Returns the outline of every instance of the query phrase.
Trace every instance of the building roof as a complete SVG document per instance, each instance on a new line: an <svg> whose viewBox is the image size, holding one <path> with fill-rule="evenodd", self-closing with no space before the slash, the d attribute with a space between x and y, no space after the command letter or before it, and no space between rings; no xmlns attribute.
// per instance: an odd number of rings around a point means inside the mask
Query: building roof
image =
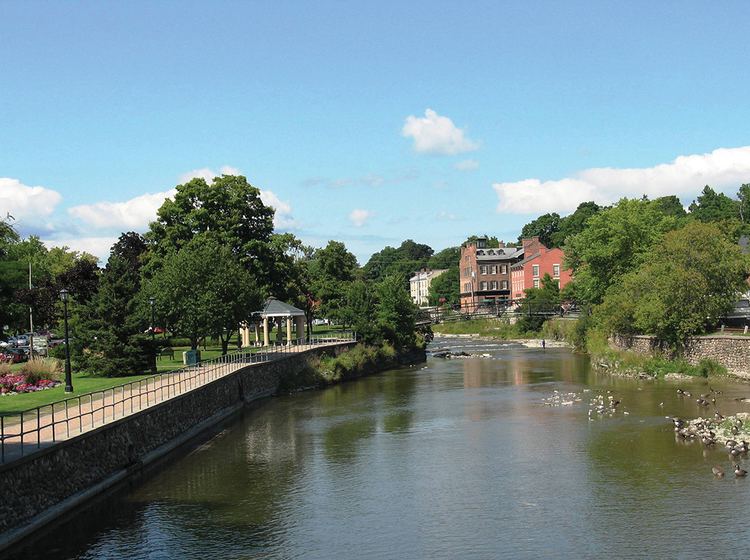
<svg viewBox="0 0 750 560"><path fill-rule="evenodd" d="M412 283L423 279L434 278L447 271L447 269L435 269L433 270L424 270L413 273L415 274L409 279Z"/></svg>
<svg viewBox="0 0 750 560"><path fill-rule="evenodd" d="M477 261L486 261L507 260L521 257L524 252L524 248L514 247L504 247L500 248L479 249L476 254Z"/></svg>
<svg viewBox="0 0 750 560"><path fill-rule="evenodd" d="M258 315L262 317L283 317L304 316L306 312L270 296L265 302L262 310L254 312L253 315Z"/></svg>
<svg viewBox="0 0 750 560"><path fill-rule="evenodd" d="M511 265L511 269L516 269L520 267L522 268L525 264L535 259L541 255L541 254L542 253L538 252L518 262Z"/></svg>

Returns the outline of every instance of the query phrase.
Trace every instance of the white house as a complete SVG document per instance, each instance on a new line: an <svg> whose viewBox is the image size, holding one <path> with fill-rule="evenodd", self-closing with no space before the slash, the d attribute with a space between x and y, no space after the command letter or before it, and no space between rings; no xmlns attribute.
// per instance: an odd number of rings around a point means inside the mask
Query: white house
<svg viewBox="0 0 750 560"><path fill-rule="evenodd" d="M424 269L417 272L410 279L410 289L412 301L416 304L422 306L428 304L429 287L433 279L446 271L445 269L437 270L432 270Z"/></svg>

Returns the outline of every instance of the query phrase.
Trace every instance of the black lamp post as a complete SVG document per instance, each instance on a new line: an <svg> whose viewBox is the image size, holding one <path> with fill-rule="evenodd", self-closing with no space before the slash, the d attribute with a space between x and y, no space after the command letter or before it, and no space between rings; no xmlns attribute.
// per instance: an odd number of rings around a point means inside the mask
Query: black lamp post
<svg viewBox="0 0 750 560"><path fill-rule="evenodd" d="M69 341L68 318L68 308L67 306L69 291L63 288L60 292L60 296L63 302L64 308L64 327L65 349L65 393L73 393L70 356Z"/></svg>
<svg viewBox="0 0 750 560"><path fill-rule="evenodd" d="M156 374L156 358L155 335L155 325L154 327L155 319L155 298L150 296L148 301L149 301L151 313L150 329L152 344L151 350L152 352L152 372Z"/></svg>

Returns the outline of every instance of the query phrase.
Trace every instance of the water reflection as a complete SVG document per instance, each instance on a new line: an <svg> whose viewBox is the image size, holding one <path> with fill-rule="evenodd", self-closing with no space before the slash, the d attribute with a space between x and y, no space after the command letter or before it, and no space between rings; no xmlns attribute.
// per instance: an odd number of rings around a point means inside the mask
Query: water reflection
<svg viewBox="0 0 750 560"><path fill-rule="evenodd" d="M585 357L563 350L456 341L457 348L491 357L459 360L431 360L428 365L397 370L316 392L269 400L248 411L224 431L152 475L80 514L68 523L17 553L17 558L445 558L633 557L654 558L741 557L750 551L750 544L738 506L750 497L750 480L714 480L709 467L718 463L728 466L726 454L676 442L667 415L694 416L702 412L692 400L678 397L675 382L646 382L600 375L592 372ZM615 395L622 402L618 415L588 419L586 399L599 393ZM750 409L736 398L748 395L747 385L725 381L720 406L724 414ZM542 399L557 389L586 395L582 402L560 407L543 406ZM681 384L697 394L706 390L705 380ZM64 547L56 534L70 536Z"/></svg>

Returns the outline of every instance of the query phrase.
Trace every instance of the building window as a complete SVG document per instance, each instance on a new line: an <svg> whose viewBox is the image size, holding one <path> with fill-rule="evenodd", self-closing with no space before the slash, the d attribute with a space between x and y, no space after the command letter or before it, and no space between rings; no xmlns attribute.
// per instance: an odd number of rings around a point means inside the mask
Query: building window
<svg viewBox="0 0 750 560"><path fill-rule="evenodd" d="M493 275L498 273L497 272L498 268L497 265L493 265L491 268L491 272Z"/></svg>
<svg viewBox="0 0 750 560"><path fill-rule="evenodd" d="M486 281L482 281L481 283L480 281L480 290L482 291L486 291L487 289L487 283Z"/></svg>
<svg viewBox="0 0 750 560"><path fill-rule="evenodd" d="M539 265L533 265L532 268L532 276L535 277L539 277ZM536 281L535 287L539 287L536 284L539 284Z"/></svg>
<svg viewBox="0 0 750 560"><path fill-rule="evenodd" d="M507 290L508 288L508 281L502 281L501 284L501 289L503 290Z"/></svg>
<svg viewBox="0 0 750 560"><path fill-rule="evenodd" d="M559 278L560 274L560 265L558 264L553 264L553 277L558 278Z"/></svg>
<svg viewBox="0 0 750 560"><path fill-rule="evenodd" d="M480 265L480 274L482 275L486 275L488 272L487 268L489 268L485 265Z"/></svg>
<svg viewBox="0 0 750 560"><path fill-rule="evenodd" d="M533 281L533 287L535 288L539 288L539 282L540 282L538 278L535 278Z"/></svg>
<svg viewBox="0 0 750 560"><path fill-rule="evenodd" d="M507 274L507 265L502 265L500 268L500 273L503 274Z"/></svg>
<svg viewBox="0 0 750 560"><path fill-rule="evenodd" d="M498 282L496 281L492 281L491 284L491 289L493 290L497 290L498 288Z"/></svg>

